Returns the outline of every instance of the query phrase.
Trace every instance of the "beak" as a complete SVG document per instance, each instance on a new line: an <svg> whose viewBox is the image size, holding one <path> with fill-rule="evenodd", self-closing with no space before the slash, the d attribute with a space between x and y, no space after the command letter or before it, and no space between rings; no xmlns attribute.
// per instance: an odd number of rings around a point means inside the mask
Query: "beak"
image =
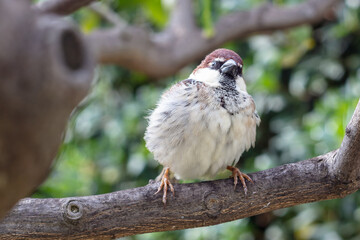
<svg viewBox="0 0 360 240"><path fill-rule="evenodd" d="M220 71L221 74L225 74L234 78L238 75L239 71L239 69L236 63L233 59L230 59L227 61L221 66Z"/></svg>

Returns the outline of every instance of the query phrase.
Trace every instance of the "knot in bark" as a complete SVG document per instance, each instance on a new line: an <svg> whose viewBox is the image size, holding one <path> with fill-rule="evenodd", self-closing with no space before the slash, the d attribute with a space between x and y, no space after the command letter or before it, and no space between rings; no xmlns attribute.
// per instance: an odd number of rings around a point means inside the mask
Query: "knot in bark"
<svg viewBox="0 0 360 240"><path fill-rule="evenodd" d="M76 200L69 200L64 206L64 218L69 222L73 223L78 220L83 216L84 211L83 204L80 202Z"/></svg>
<svg viewBox="0 0 360 240"><path fill-rule="evenodd" d="M351 129L348 125L346 128L346 134L349 138L351 135Z"/></svg>
<svg viewBox="0 0 360 240"><path fill-rule="evenodd" d="M216 193L212 192L206 192L204 196L204 203L207 210L207 213L209 217L216 218L220 213L222 209L222 202L220 198Z"/></svg>

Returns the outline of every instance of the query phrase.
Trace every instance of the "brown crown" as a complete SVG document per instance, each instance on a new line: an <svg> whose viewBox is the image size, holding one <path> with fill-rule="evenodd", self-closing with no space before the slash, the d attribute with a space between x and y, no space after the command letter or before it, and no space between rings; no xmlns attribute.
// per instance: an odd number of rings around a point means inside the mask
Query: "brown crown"
<svg viewBox="0 0 360 240"><path fill-rule="evenodd" d="M199 69L208 67L209 63L211 63L214 59L219 58L224 58L226 62L226 60L232 59L239 64L243 65L243 61L241 57L235 52L231 50L223 48L221 48L215 50L205 57L205 58L197 67L193 72L195 72Z"/></svg>

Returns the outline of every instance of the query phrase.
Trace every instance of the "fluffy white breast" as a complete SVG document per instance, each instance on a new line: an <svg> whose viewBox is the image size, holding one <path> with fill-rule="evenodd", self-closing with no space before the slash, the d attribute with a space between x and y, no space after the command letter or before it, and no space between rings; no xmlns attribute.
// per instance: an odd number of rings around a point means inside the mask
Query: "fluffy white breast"
<svg viewBox="0 0 360 240"><path fill-rule="evenodd" d="M226 166L235 164L239 159L242 153L255 143L256 121L254 117L254 107L250 104L245 106L243 112L233 115L229 114L219 103L214 97L215 93L213 88L207 85L219 83L210 77L203 84L195 81L190 83L183 82L176 85L163 95L156 108L149 117L149 125L145 133L146 147L154 154L154 158L166 167L170 168L177 178L186 179L196 179L215 175L218 171L226 169ZM204 70L200 71L192 77L195 78L205 74L215 77L213 72ZM245 96L252 97L244 92Z"/></svg>

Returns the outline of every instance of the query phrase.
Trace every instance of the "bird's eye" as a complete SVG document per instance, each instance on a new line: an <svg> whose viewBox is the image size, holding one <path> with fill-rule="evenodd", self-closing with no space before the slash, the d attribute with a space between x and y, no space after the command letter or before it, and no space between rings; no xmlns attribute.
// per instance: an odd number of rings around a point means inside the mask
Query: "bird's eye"
<svg viewBox="0 0 360 240"><path fill-rule="evenodd" d="M243 70L243 66L241 65L240 64L238 70L239 68L239 74L242 75Z"/></svg>
<svg viewBox="0 0 360 240"><path fill-rule="evenodd" d="M211 61L210 68L218 70L216 69L218 69L222 66L224 62L217 61L213 61L212 63Z"/></svg>

